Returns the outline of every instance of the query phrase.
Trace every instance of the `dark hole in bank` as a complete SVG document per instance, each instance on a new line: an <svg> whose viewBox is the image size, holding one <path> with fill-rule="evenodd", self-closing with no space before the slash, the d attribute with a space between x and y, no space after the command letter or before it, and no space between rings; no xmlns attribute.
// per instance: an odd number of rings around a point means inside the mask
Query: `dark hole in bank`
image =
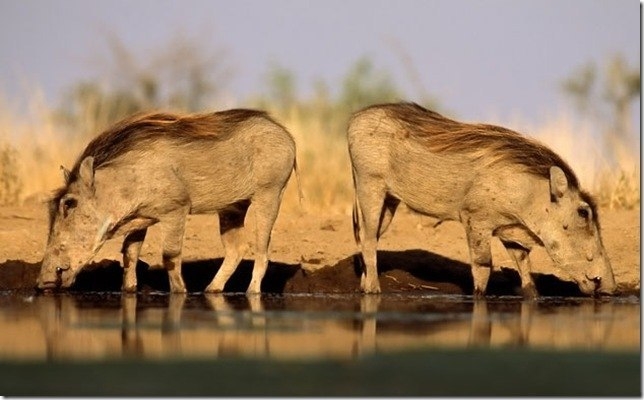
<svg viewBox="0 0 644 400"><path fill-rule="evenodd" d="M382 251L378 253L379 277L383 293L426 292L440 294L472 294L472 279L469 265L428 251L415 249L402 251ZM266 293L359 293L359 287L361 266L354 261L361 259L357 254L345 258L332 265L326 265L313 272L302 269L300 265L275 262L270 262L261 290ZM101 292L120 291L122 282L122 270L118 261L102 260L91 264L78 274L76 281L71 290L76 291ZM40 263L30 263L18 260L9 260L0 265L0 290L34 289L40 268ZM211 281L222 263L223 258L183 262L182 270L188 292L202 292ZM169 291L169 284L166 270L157 266L153 267L142 261L137 264L138 291ZM519 276L515 270L503 268L492 273L488 288L488 295L518 295L520 286ZM535 274L534 279L541 296L582 296L575 284L563 281L554 276ZM225 287L225 292L244 292L251 279L253 260L244 259Z"/></svg>

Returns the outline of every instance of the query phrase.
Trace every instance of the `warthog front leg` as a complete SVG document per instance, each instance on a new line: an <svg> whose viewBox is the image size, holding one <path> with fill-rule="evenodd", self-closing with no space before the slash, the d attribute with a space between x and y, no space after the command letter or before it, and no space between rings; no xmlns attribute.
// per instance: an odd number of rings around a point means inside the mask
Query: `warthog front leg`
<svg viewBox="0 0 644 400"><path fill-rule="evenodd" d="M238 266L247 249L246 237L244 231L244 220L246 215L247 207L240 209L223 211L219 213L220 235L225 251L225 256L223 262L213 280L204 291L206 292L222 292L226 283Z"/></svg>
<svg viewBox="0 0 644 400"><path fill-rule="evenodd" d="M140 253L141 248L147 232L147 228L130 232L125 238L122 249L123 257L123 265L124 271L122 289L123 292L131 293L136 292L137 284L136 267Z"/></svg>
<svg viewBox="0 0 644 400"><path fill-rule="evenodd" d="M485 296L486 291L492 267L492 259L490 242L492 235L492 230L482 221L477 221L469 217L463 219L465 224L466 234L468 242L471 261L472 272L474 287L473 293L475 297L480 298Z"/></svg>
<svg viewBox="0 0 644 400"><path fill-rule="evenodd" d="M502 240L503 245L514 261L520 274L521 284L521 288L523 296L528 299L533 299L539 296L531 275L531 265L529 257L529 251L517 244L512 242L503 242Z"/></svg>
<svg viewBox="0 0 644 400"><path fill-rule="evenodd" d="M170 287L170 291L174 293L185 293L186 289L181 272L181 256L183 241L185 230L185 225L188 208L180 209L168 214L161 220L159 224L163 233L164 238L163 251L163 264L168 273Z"/></svg>
<svg viewBox="0 0 644 400"><path fill-rule="evenodd" d="M283 192L283 189L267 191L256 194L252 200L251 206L255 216L255 234L256 238L255 245L255 259L250 283L247 290L247 294L256 294L261 293L261 283L266 272L268 264L268 249L270 242L272 229L278 214Z"/></svg>

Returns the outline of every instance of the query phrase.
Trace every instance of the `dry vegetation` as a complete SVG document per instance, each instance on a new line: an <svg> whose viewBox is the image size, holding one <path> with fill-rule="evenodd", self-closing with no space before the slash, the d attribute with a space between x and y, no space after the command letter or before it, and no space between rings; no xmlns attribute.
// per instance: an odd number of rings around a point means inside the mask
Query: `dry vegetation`
<svg viewBox="0 0 644 400"><path fill-rule="evenodd" d="M532 136L549 146L564 158L571 166L579 178L583 187L593 193L601 206L611 209L632 209L640 205L640 181L639 144L631 150L615 139L611 140L594 135L590 125L577 122L568 114L562 114L553 118L545 120L540 126L526 126L520 122L511 124L514 128Z"/></svg>
<svg viewBox="0 0 644 400"><path fill-rule="evenodd" d="M89 127L86 133L70 132L62 125L57 123L52 112L34 95L29 116L17 119L4 101L0 106L0 204L10 205L43 200L51 190L62 184L61 165L70 166L91 137L91 132L96 135L107 123L97 114L84 116L84 125ZM301 209L313 212L322 210L345 213L350 211L353 196L352 192L350 166L344 133L336 127L343 126L344 121L337 121L342 117L330 116L337 119L331 123L320 113L304 113L294 106L288 111L272 112L294 134L298 147L298 161L302 188L304 193L304 202L300 206L295 183L293 179L287 188L283 208L292 210ZM610 208L630 208L639 207L640 197L640 175L638 155L621 155L618 168L607 161L605 154L609 153L593 135L588 127L575 125L570 118L564 115L545 122L542 126L531 127L512 123L505 125L522 131L548 144L568 161L579 176L583 185L596 195L601 205Z"/></svg>
<svg viewBox="0 0 644 400"><path fill-rule="evenodd" d="M116 37L108 36L108 52L102 63L111 73L104 77L74 83L56 105L47 103L37 89L31 92L27 115L14 108L11 101L0 96L0 205L10 205L44 199L50 191L62 184L61 165L69 167L91 138L113 122L136 111L160 109L202 111L216 109L211 104L222 104L220 93L225 84L227 64L220 50L212 51L202 47L198 39L181 38L163 44L155 51L143 54L130 48ZM241 103L246 106L266 109L289 129L296 139L301 182L305 199L301 206L295 182L288 185L283 208L292 210L350 212L353 198L349 160L344 130L350 113L369 104L386 102L407 98L386 70L379 70L368 57L360 57L347 71L341 80L332 84L321 81L315 82L313 94L308 97L298 95L297 76L287 68L275 64L267 71L265 88L260 88L254 97ZM631 145L634 129L629 126L631 105L640 93L639 67L631 67L619 56L607 61L604 70L588 64L563 81L561 90L575 103L586 125L580 124L571 110L532 127L520 121L469 121L495 123L535 137L548 145L570 163L586 189L594 193L601 205L610 208L631 208L640 206L639 140L636 146ZM429 96L415 74L412 78L423 93L420 103L441 113L440 101ZM407 57L401 61L412 71L415 67Z"/></svg>

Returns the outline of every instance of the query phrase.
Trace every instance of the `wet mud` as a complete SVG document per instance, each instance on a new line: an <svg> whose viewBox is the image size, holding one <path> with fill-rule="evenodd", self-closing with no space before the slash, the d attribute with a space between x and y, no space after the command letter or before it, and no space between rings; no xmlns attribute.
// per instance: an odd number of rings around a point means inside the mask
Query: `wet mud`
<svg viewBox="0 0 644 400"><path fill-rule="evenodd" d="M383 293L422 293L472 295L472 279L469 265L425 250L406 250L402 251L382 251L378 253L379 276ZM262 292L279 294L298 293L358 293L361 269L359 254L339 260L335 265L326 265L314 271L308 271L299 264L270 262L262 286ZM80 272L74 285L70 290L76 292L120 292L122 281L122 269L119 262L112 260L103 260L89 264ZM0 265L0 290L34 290L41 263L30 263L18 260L9 260ZM214 277L224 258L183 262L182 273L189 293L202 292ZM137 266L138 292L166 292L170 289L167 274L162 267L139 261ZM519 295L520 280L516 270L503 268L492 273L488 288L488 295ZM544 296L582 296L575 284L563 281L551 275L534 274L535 282L540 294ZM252 260L244 259L225 287L225 292L244 292L250 282L253 264Z"/></svg>

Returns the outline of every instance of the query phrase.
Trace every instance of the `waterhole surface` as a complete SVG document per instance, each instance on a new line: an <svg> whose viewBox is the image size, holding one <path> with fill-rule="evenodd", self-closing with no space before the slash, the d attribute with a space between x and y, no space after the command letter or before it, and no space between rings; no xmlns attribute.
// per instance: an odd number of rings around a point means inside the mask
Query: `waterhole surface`
<svg viewBox="0 0 644 400"><path fill-rule="evenodd" d="M103 293L35 295L31 292L0 292L0 361L133 360L156 360L240 358L282 360L356 359L363 356L432 349L503 349L578 350L598 352L640 352L640 299L635 296L597 299L545 297L535 301L524 301L520 297L502 296L475 301L471 296L423 294L389 294L377 296L364 296L353 294L292 294L249 296L242 294L208 295L170 295L166 293L150 293L134 295Z"/></svg>

